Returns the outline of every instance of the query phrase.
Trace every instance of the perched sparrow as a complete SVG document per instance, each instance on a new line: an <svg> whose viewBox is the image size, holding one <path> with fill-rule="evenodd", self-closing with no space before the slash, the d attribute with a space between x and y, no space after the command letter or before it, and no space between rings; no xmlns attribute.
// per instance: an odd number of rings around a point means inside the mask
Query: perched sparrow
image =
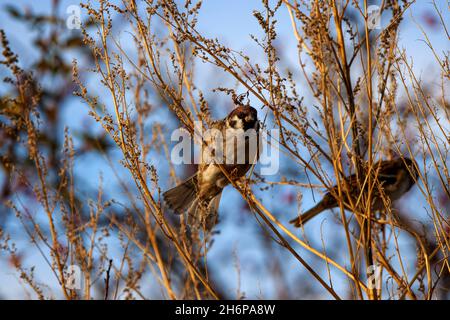
<svg viewBox="0 0 450 320"><path fill-rule="evenodd" d="M377 178L386 198L389 198L391 202L397 200L411 188L417 179L418 175L412 160L407 158L388 161L382 161L374 164L374 170L377 174ZM331 192L326 193L322 200L315 206L300 216L290 221L295 227L299 227L323 211L332 208L339 207L339 201L333 196L338 194L337 186L334 186ZM360 192L356 175L352 175L346 179L350 190L349 192L352 198L352 202L356 203L358 197ZM384 208L384 204L383 199L380 195L380 189L375 186L372 191L373 210L380 210ZM344 202L345 209L350 209L349 204ZM367 189L367 182L364 188Z"/></svg>
<svg viewBox="0 0 450 320"><path fill-rule="evenodd" d="M204 226L208 231L214 226L217 220L217 213L223 188L230 183L218 164L225 170L231 179L237 179L245 175L258 158L260 153L259 124L257 117L257 111L251 106L237 106L225 119L214 122L210 130L211 134L207 137L202 137L203 141L201 160L197 172L191 177L172 189L166 191L163 195L166 203L175 213L180 214L187 212L190 225L194 227Z"/></svg>

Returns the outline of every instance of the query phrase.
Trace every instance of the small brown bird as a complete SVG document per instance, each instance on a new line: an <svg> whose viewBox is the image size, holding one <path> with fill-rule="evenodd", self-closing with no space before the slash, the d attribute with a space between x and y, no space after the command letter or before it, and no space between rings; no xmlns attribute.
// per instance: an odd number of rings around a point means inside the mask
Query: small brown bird
<svg viewBox="0 0 450 320"><path fill-rule="evenodd" d="M177 186L167 191L163 195L165 201L175 213L180 214L187 212L189 225L193 228L203 226L208 231L217 223L217 213L223 188L230 183L217 163L221 165L231 179L237 179L245 175L252 165L258 160L260 152L259 123L257 116L257 111L253 107L239 105L225 119L214 122L211 129L215 129L215 133L221 133L219 140L217 134L212 133L210 137L202 137L205 145L202 150L201 162L196 173L192 176Z"/></svg>
<svg viewBox="0 0 450 320"><path fill-rule="evenodd" d="M381 161L374 164L374 172L377 172L377 178L386 198L389 198L391 202L398 199L409 190L416 182L418 175L412 160L408 158L403 158L390 161ZM331 192L326 193L322 200L315 206L300 216L290 221L295 227L299 227L323 211L329 209L339 207L339 201L333 196L338 194L337 186L333 186ZM352 175L346 179L349 187L353 203L356 203L357 199L360 194L360 190L358 186L356 175ZM372 210L380 210L384 208L384 204L383 199L380 195L379 188L375 187L372 190ZM348 204L344 202L345 209L350 209ZM364 187L367 188L367 183Z"/></svg>

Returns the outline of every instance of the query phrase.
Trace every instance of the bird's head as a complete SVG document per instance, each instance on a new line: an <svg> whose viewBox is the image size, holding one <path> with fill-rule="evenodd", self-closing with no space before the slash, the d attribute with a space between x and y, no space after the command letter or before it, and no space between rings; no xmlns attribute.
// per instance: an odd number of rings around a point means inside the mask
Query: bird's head
<svg viewBox="0 0 450 320"><path fill-rule="evenodd" d="M258 126L257 110L255 108L248 106L241 106L243 105L237 107L228 115L226 120L228 128L237 129L242 129L244 130L253 129L257 130Z"/></svg>

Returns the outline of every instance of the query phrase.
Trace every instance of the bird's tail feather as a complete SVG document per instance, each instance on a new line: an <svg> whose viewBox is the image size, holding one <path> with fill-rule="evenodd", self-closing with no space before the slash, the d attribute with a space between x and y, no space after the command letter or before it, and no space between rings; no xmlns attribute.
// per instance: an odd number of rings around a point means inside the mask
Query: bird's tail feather
<svg viewBox="0 0 450 320"><path fill-rule="evenodd" d="M291 224L298 228L305 224L308 221L313 218L324 210L326 209L326 208L322 202L319 202L317 205L307 211L303 214L290 221Z"/></svg>
<svg viewBox="0 0 450 320"><path fill-rule="evenodd" d="M181 183L177 186L167 191L163 195L164 199L168 206L177 214L182 214L191 208L194 202L198 201L197 198L197 173Z"/></svg>
<svg viewBox="0 0 450 320"><path fill-rule="evenodd" d="M166 203L176 214L180 214L187 213L188 221L189 225L194 228L204 228L207 230L211 230L217 222L219 203L220 205L221 192L206 200L198 198L197 185L197 175L195 174L177 186L165 192L163 196Z"/></svg>

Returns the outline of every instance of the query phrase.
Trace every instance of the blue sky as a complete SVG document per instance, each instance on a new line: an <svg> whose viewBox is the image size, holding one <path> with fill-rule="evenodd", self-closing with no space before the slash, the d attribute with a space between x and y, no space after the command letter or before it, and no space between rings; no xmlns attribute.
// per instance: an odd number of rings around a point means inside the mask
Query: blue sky
<svg viewBox="0 0 450 320"><path fill-rule="evenodd" d="M252 215L247 214L243 217L236 205L241 203L240 196L230 188L226 188L221 207L222 212L231 213L223 218L221 231L210 253L210 259L224 260L224 272L230 273L230 290L235 290L237 276L231 254L235 249L243 259L241 262L242 288L250 297L258 297L260 291L268 293L269 299L275 284L266 282L259 276L264 273L259 269L264 262L258 251L260 243L248 246L255 238L253 233L242 232L243 228L256 223ZM251 39L250 34L261 35L260 28L252 13L255 8L261 9L261 1L253 0L205 0L200 14L198 26L199 31L208 37L217 38L227 45L238 51L242 50L250 56L260 54L259 50ZM409 10L401 29L400 44L414 60L416 72L424 78L434 77L436 71L430 58L430 51L423 41L423 37L413 19L423 25L424 14L433 13L433 8L428 1L418 1L413 10ZM28 50L28 42L31 37L29 30L10 20L4 11L0 9L1 28L5 29L10 40L13 50L18 52L24 64L33 57L33 52ZM296 41L292 34L291 24L286 8L282 7L278 14L278 42L282 43L285 51L282 55L293 67L297 62ZM99 174L103 173L105 185L113 189L117 186L117 182L109 169L102 160L87 157L80 160L79 169L84 171L85 180L95 189ZM78 99L74 98L66 111L67 125L73 130L84 125L94 125L87 115L87 110ZM198 65L197 83L202 85L201 90L206 93L213 88L222 85L223 78L214 74L221 72L207 65ZM0 294L9 297L20 297L22 290L17 283L17 277L0 262L0 283L8 285L0 287ZM438 53L449 50L449 42L442 30L424 26ZM21 7L28 6L39 12L49 12L49 1L2 0L1 5L11 4ZM280 194L273 192L264 198L267 208L283 215L286 207L280 200ZM39 276L43 279L51 277L48 269L42 262L38 255L28 256L28 263L36 263ZM285 258L286 264L299 269L298 263L280 247L275 246L274 251ZM448 22L450 17L446 0L435 1L444 13L444 18ZM304 192L303 210L312 205L311 193ZM321 218L307 226L311 232L321 227ZM323 226L324 233L331 230L335 224L329 218ZM127 179L128 173L116 163L116 168L121 176ZM79 1L62 1L61 10ZM311 241L320 246L320 237L311 233ZM294 206L287 209L290 218L295 210ZM157 165L158 159L149 159L150 163ZM311 96L306 96L306 101L312 101ZM227 85L232 86L233 82L229 79ZM300 70L294 70L300 78ZM300 252L310 259L310 255ZM208 81L200 81L204 77ZM334 241L332 237L327 241ZM26 246L26 241L21 244Z"/></svg>

